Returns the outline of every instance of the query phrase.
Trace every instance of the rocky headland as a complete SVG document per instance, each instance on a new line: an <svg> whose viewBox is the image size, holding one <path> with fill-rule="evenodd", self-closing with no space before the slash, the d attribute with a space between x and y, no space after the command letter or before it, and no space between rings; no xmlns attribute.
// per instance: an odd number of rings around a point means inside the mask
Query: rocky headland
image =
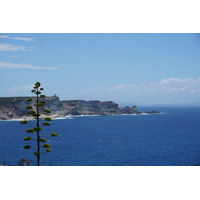
<svg viewBox="0 0 200 200"><path fill-rule="evenodd" d="M70 100L60 101L59 97L55 96L51 96L53 97L46 97L42 100L46 101L45 108L51 110L51 112L50 116L53 118L63 118L67 116L88 115L112 115L129 114L156 113L160 113L156 111L150 111L142 112L138 111L136 106L131 107L127 106L120 108L117 103L116 103L112 101L105 101L93 100L89 101L81 100ZM0 97L0 120L28 119L30 116L26 113L28 112L26 108L28 103L26 100L29 98L32 98L31 107L32 105L34 109L35 102L35 98L33 97Z"/></svg>

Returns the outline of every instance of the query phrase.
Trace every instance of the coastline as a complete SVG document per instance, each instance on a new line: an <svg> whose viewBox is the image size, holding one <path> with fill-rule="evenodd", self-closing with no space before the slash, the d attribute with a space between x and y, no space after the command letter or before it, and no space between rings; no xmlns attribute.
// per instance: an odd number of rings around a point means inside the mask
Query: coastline
<svg viewBox="0 0 200 200"><path fill-rule="evenodd" d="M0 121L21 121L25 120L29 121L33 121L35 119L33 117L21 116L23 117L12 118L4 119L0 119ZM48 116L42 115L41 118L42 119L46 117L48 117L52 118L52 120L59 118L61 119L61 118L65 119L66 117L56 115Z"/></svg>
<svg viewBox="0 0 200 200"><path fill-rule="evenodd" d="M41 118L42 119L46 117L49 117L53 119L51 120L58 120L69 119L73 119L79 117L92 117L109 116L124 116L128 115L135 116L143 115L158 114L163 114L157 111L148 111L146 112L141 112L137 114L136 113L132 114L133 113L127 114L129 113L125 114L119 114L121 113L116 114L98 115L99 114L93 115L82 115L84 114L78 115L70 115L62 116L56 115L48 116L42 115ZM33 117L21 116L23 117L12 118L4 119L0 119L0 121L21 121L25 120L30 121L34 121L34 118Z"/></svg>
<svg viewBox="0 0 200 200"><path fill-rule="evenodd" d="M99 116L103 116L126 115L132 115L130 114L139 115L143 115L147 114L160 113L154 110L152 111L146 111L142 112L137 110L137 106L129 106L121 107L116 103L112 101L105 101L93 100L89 101L81 100L70 100L60 101L59 97L55 96L51 96L44 99L46 103L44 109L50 110L52 114L43 114L39 117L42 119L46 117L51 117L53 120L58 119L71 119L71 117L76 117ZM30 120L34 120L34 118L28 115L26 107L27 107L27 97L0 97L0 121L15 121ZM36 102L35 98L31 98L33 99L32 105L32 109L37 109L33 106L37 103Z"/></svg>

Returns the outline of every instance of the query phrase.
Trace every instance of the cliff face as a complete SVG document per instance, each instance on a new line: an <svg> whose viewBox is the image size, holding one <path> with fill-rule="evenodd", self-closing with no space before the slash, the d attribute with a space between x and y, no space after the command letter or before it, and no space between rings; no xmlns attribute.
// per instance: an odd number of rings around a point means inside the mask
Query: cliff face
<svg viewBox="0 0 200 200"><path fill-rule="evenodd" d="M35 108L34 106L36 103L36 99L33 97L7 97L3 98L4 97L0 98L0 119L10 119L15 118L28 117L27 112L28 112L26 108L29 105L30 105L34 108ZM62 104L59 99L58 97L47 97L41 100L47 101L46 102L45 108L46 108L51 110L51 114L54 115L59 114L59 111L62 106ZM33 99L30 104L26 101L28 98L32 98Z"/></svg>
<svg viewBox="0 0 200 200"><path fill-rule="evenodd" d="M93 101L75 100L71 100L73 101L62 101L64 107L69 109L69 112L65 114L78 115L100 115L115 114L119 111L118 104L115 103L111 101L104 101L102 102L97 100Z"/></svg>
<svg viewBox="0 0 200 200"><path fill-rule="evenodd" d="M59 97L55 96L51 97L46 97L42 100L46 101L44 108L47 109L51 110L51 116L54 117L64 117L68 115L105 115L128 114L140 114L141 112L137 110L136 106L131 107L127 106L123 108L119 108L118 104L113 102L114 101L100 101L96 100L92 101L77 100L61 101L60 102ZM36 100L34 97L4 97L6 98L1 97L0 100L0 119L6 120L8 119L19 118L23 118L28 117L27 112L27 108L26 110L27 105L31 105L34 109L35 102L36 104ZM26 101L28 98L32 98L33 99L30 104ZM148 111L148 113L152 113L152 111ZM153 111L154 114L157 111Z"/></svg>

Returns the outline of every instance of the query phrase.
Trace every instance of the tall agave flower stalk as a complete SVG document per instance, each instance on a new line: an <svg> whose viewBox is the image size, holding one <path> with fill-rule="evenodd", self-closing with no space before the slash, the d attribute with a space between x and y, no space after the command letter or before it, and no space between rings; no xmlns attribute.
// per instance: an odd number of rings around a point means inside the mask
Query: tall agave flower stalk
<svg viewBox="0 0 200 200"><path fill-rule="evenodd" d="M47 109L44 108L46 102L44 101L45 95L43 95L41 91L45 90L41 86L40 82L36 82L34 86L34 88L31 92L35 94L36 98L35 103L33 103L33 99L30 98L26 100L29 105L25 108L28 110L28 114L32 116L35 120L34 125L35 123L35 127L31 129L27 129L26 132L30 134L31 136L27 135L29 136L24 137L25 142L26 141L36 141L36 148L33 148L29 145L28 144L24 146L24 149L29 149L34 150L34 154L37 158L37 166L40 166L41 162L41 154L49 152L51 152L51 145L47 143L46 144L47 140L40 134L42 130L42 126L50 126L50 121L52 121L53 120L49 117L45 117L44 119L41 119L41 114L45 114L47 115L51 113L51 111ZM52 131L48 137L55 137L59 136L55 133L53 132ZM23 124L27 124L29 122L26 120L24 120L19 123Z"/></svg>

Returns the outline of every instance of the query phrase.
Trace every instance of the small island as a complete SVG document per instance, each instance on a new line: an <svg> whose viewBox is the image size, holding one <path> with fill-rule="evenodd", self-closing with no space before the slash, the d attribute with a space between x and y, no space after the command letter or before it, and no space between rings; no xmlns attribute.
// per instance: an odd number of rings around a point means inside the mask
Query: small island
<svg viewBox="0 0 200 200"><path fill-rule="evenodd" d="M53 97L46 97L45 96L44 101L46 101L45 108L51 110L51 117L54 118L64 118L68 116L91 115L111 115L134 114L143 114L145 113L150 114L159 113L159 112L154 110L152 111L146 111L144 112L138 111L136 106L131 106L133 107L126 106L122 108L119 107L118 104L112 101L105 101L93 100L89 101L81 100L70 100L60 101L59 97L55 96L51 96ZM25 101L29 98L30 98L34 99L32 103L34 107L35 99L34 97L0 97L0 120L7 120L24 119L28 119L30 115L27 115L27 111L26 107L27 105L27 101Z"/></svg>

